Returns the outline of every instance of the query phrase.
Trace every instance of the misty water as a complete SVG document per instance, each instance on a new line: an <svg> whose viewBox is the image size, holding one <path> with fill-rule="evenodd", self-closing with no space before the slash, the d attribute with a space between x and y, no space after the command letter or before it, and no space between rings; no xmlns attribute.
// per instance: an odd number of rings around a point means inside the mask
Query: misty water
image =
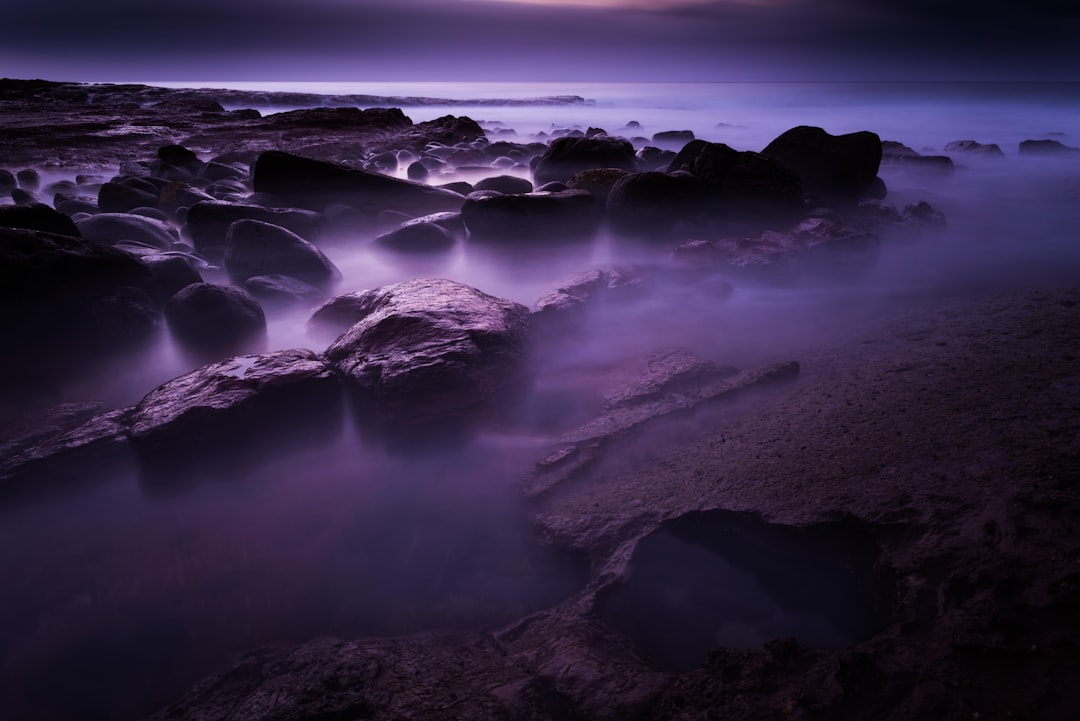
<svg viewBox="0 0 1080 721"><path fill-rule="evenodd" d="M535 396L468 446L420 455L385 452L348 430L324 446L290 458L252 461L250 468L229 478L194 479L188 491L165 496L144 494L134 469L61 495L0 511L0 696L48 718L121 719L135 717L248 648L330 634L350 637L489 628L558 602L580 588L588 573L583 561L541 546L533 536L518 484L552 437L582 421L597 404L604 369L659 347L684 345L719 363L743 366L793 359L865 333L897 313L943 299L1075 284L1080 277L1080 161L1077 156L1029 157L1016 152L1020 140L1049 138L1080 147L1080 84L798 84L636 85L263 84L260 89L456 98L579 95L590 101L579 105L405 107L416 122L450 113L484 121L493 139L528 142L534 133L575 126L646 137L663 130L691 130L700 138L756 151L792 125L818 125L835 134L866 129L924 152L940 152L948 141L969 139L1001 145L1005 158L954 157L958 168L948 176L881 166L893 205L924 199L947 215L948 226L939 233L884 239L878 264L861 277L840 283L808 278L794 286L777 287L734 279L731 297L720 299L703 286L672 284L642 298L597 309L583 334L541 350L535 361ZM373 245L374 230L326 237L320 246L343 272L342 293L420 277L448 277L529 306L581 270L666 262L672 247L599 233L591 241L542 247L459 242L438 255L402 255ZM117 408L136 402L158 384L194 368L165 335L155 347L38 393L41 403L96 400ZM331 340L308 335L309 308L269 313L268 349L304 347L321 352ZM463 176L450 174L428 182L448 182Z"/></svg>

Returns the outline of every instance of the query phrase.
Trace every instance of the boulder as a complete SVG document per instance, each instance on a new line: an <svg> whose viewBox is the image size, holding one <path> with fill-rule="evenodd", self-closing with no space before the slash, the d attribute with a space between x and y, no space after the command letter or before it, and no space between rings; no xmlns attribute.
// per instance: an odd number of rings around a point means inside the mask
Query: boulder
<svg viewBox="0 0 1080 721"><path fill-rule="evenodd" d="M677 227L694 223L711 208L712 195L704 181L691 175L683 174L672 175L657 172L630 173L617 181L612 188L606 202L607 213L613 230L628 235L654 237L665 240Z"/></svg>
<svg viewBox="0 0 1080 721"><path fill-rule="evenodd" d="M622 139L603 137L586 138L582 137L563 137L553 141L538 161L534 171L534 177L537 184L542 184L553 181L566 181L578 171L596 168L617 168L633 172L637 170L634 148L628 141Z"/></svg>
<svg viewBox="0 0 1080 721"><path fill-rule="evenodd" d="M165 306L165 317L172 335L181 346L192 355L201 359L214 359L259 347L265 341L266 329L265 315L258 303L249 293L239 288L202 283L187 285L170 299Z"/></svg>
<svg viewBox="0 0 1080 721"><path fill-rule="evenodd" d="M26 206L0 206L0 226L12 228L20 228L64 235L80 237L81 235L76 225L70 217L44 204L37 203Z"/></svg>
<svg viewBox="0 0 1080 721"><path fill-rule="evenodd" d="M444 227L433 222L423 222L407 221L395 229L377 236L375 240L378 244L392 249L404 252L435 252L445 250L453 246L455 239L454 235Z"/></svg>
<svg viewBox="0 0 1080 721"><path fill-rule="evenodd" d="M500 175L484 178L473 185L474 190L490 190L505 194L523 194L533 192L533 184L527 179L509 175Z"/></svg>
<svg viewBox="0 0 1080 721"><path fill-rule="evenodd" d="M16 177L19 187L25 190L32 191L36 191L40 188L41 180L40 175L35 169L24 169L16 172Z"/></svg>
<svg viewBox="0 0 1080 721"><path fill-rule="evenodd" d="M600 220L600 210L591 194L583 190L568 190L554 193L539 192L517 195L497 195L486 197L469 197L460 212L472 239L511 243L517 241L540 241L554 243L591 237L598 227Z"/></svg>
<svg viewBox="0 0 1080 721"><path fill-rule="evenodd" d="M529 313L526 307L450 280L424 279L395 284L372 291L362 303L369 311L326 350L326 356L346 376L359 399L360 410L367 409L383 426L401 429L435 427L453 428L478 415L524 377Z"/></svg>
<svg viewBox="0 0 1080 721"><path fill-rule="evenodd" d="M264 306L270 308L298 305L305 305L309 306L324 301L327 295L325 291L295 278L284 275L260 275L248 278L244 283L244 288Z"/></svg>
<svg viewBox="0 0 1080 721"><path fill-rule="evenodd" d="M630 173L626 170L615 168L599 168L581 171L576 173L567 180L566 187L570 189L585 190L591 193L596 200L600 207L604 207L611 190L620 179Z"/></svg>
<svg viewBox="0 0 1080 721"><path fill-rule="evenodd" d="M372 290L361 290L337 296L326 302L314 312L308 322L308 330L311 335L321 338L332 339L340 335L376 310L382 302L382 296Z"/></svg>
<svg viewBox="0 0 1080 721"><path fill-rule="evenodd" d="M130 440L141 467L144 486L152 488L183 482L193 468L223 470L251 455L263 461L267 453L276 454L330 442L339 435L343 418L343 394L333 369L310 350L285 350L259 355L239 356L208 365L164 384L147 394L136 406L130 416Z"/></svg>
<svg viewBox="0 0 1080 721"><path fill-rule="evenodd" d="M78 221L76 225L84 238L103 244L111 245L124 240L131 240L165 250L169 250L175 242L179 241L179 234L176 228L160 220L126 213L109 213L105 212Z"/></svg>
<svg viewBox="0 0 1080 721"><path fill-rule="evenodd" d="M652 137L652 142L658 145L674 146L681 147L695 139L694 133L689 130L679 130L677 131L665 131L656 133Z"/></svg>
<svg viewBox="0 0 1080 721"><path fill-rule="evenodd" d="M806 218L794 230L793 235L800 245L804 268L808 272L823 277L837 278L854 277L873 266L877 261L880 244L876 235L844 224L828 218Z"/></svg>
<svg viewBox="0 0 1080 721"><path fill-rule="evenodd" d="M785 132L772 141L762 150L762 154L780 161L800 179L805 192L820 195L832 203L844 206L854 205L863 198L878 172L882 157L882 145L878 134L864 131L835 136L818 127L799 126Z"/></svg>
<svg viewBox="0 0 1080 721"><path fill-rule="evenodd" d="M646 275L637 267L615 267L608 270L593 270L575 275L564 284L539 298L534 305L531 321L534 333L549 334L578 329L584 320L589 309L610 301L626 301L643 295L647 292L649 285Z"/></svg>
<svg viewBox="0 0 1080 721"><path fill-rule="evenodd" d="M168 165L183 169L192 175L196 175L203 169L203 163L194 152L178 144L171 144L157 149L157 155L160 161Z"/></svg>
<svg viewBox="0 0 1080 721"><path fill-rule="evenodd" d="M241 220L254 220L272 224L287 229L309 242L316 242L321 234L322 217L316 212L296 208L270 208L257 205L208 200L196 203L190 207L186 219L188 232L197 250L201 250L208 247L224 245L229 228L235 222Z"/></svg>
<svg viewBox="0 0 1080 721"><path fill-rule="evenodd" d="M6 195L19 186L14 174L7 170L0 169L0 194Z"/></svg>
<svg viewBox="0 0 1080 721"><path fill-rule="evenodd" d="M1056 140L1050 139L1043 139L1041 140L1028 140L1022 141L1019 145L1019 153L1023 155L1046 156L1056 156L1071 155L1080 152L1080 148L1076 148L1068 146Z"/></svg>
<svg viewBox="0 0 1080 721"><path fill-rule="evenodd" d="M102 185L98 193L98 208L105 213L125 213L135 208L144 206L151 207L157 207L159 202L159 194L124 183L109 182Z"/></svg>
<svg viewBox="0 0 1080 721"><path fill-rule="evenodd" d="M396 209L418 214L459 210L464 200L458 193L413 182L277 151L269 151L260 155L253 172L255 191L269 194L301 207L321 209L332 203L343 203L371 213L376 213L385 209Z"/></svg>
<svg viewBox="0 0 1080 721"><path fill-rule="evenodd" d="M194 283L201 283L203 280L199 272L187 257L180 255L154 254L140 255L139 260L149 268L153 276L158 293L156 298L162 304L185 287Z"/></svg>
<svg viewBox="0 0 1080 721"><path fill-rule="evenodd" d="M325 289L340 281L341 275L337 268L318 248L287 229L263 221L245 219L234 222L230 227L226 236L224 259L226 271L234 282L241 283L253 276L268 275L282 275L294 278L315 287Z"/></svg>

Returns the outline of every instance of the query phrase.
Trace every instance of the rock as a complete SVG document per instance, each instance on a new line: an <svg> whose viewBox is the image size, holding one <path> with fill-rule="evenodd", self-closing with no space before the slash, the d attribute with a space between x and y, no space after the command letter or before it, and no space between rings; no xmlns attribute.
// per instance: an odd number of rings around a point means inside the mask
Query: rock
<svg viewBox="0 0 1080 721"><path fill-rule="evenodd" d="M115 329L129 319L129 308L124 298L131 299L130 288L152 296L156 290L153 275L142 263L127 254L85 239L30 230L0 227L0 337L5 338L5 352L0 355L0 389L10 396L12 384L19 386L31 380L69 371L73 365L85 366L94 355L112 351L117 340ZM155 329L139 325L131 329L148 333L138 341L148 340Z"/></svg>
<svg viewBox="0 0 1080 721"><path fill-rule="evenodd" d="M204 282L199 272L187 258L181 255L145 254L138 259L151 270L158 291L156 298L162 305L170 298L188 285Z"/></svg>
<svg viewBox="0 0 1080 721"><path fill-rule="evenodd" d="M79 213L94 214L98 213L99 209L94 198L80 196L78 197L68 197L61 195L57 195L54 199L53 205L57 211L69 217L73 216Z"/></svg>
<svg viewBox="0 0 1080 721"><path fill-rule="evenodd" d="M40 200L35 193L21 188L16 188L11 191L10 196L16 206L25 207L40 202Z"/></svg>
<svg viewBox="0 0 1080 721"><path fill-rule="evenodd" d="M638 167L643 171L665 171L671 164L677 155L674 151L661 149L653 146L646 146L637 150L636 155Z"/></svg>
<svg viewBox="0 0 1080 721"><path fill-rule="evenodd" d="M568 282L538 299L534 305L531 322L534 334L558 334L579 329L590 309L609 301L625 300L642 296L648 289L648 280L640 269L628 267L615 267L609 270L593 270L575 275Z"/></svg>
<svg viewBox="0 0 1080 721"><path fill-rule="evenodd" d="M871 183L864 195L863 200L884 200L887 196L888 191L885 181L879 177L876 177Z"/></svg>
<svg viewBox="0 0 1080 721"><path fill-rule="evenodd" d="M807 218L796 227L793 234L801 246L804 269L819 276L834 278L847 278L859 275L877 262L880 244L877 236L864 230L857 229L827 218Z"/></svg>
<svg viewBox="0 0 1080 721"><path fill-rule="evenodd" d="M126 213L101 213L76 222L81 235L89 240L108 245L124 240L132 240L165 250L169 250L175 242L179 242L179 233L175 228L164 222L154 219Z"/></svg>
<svg viewBox="0 0 1080 721"><path fill-rule="evenodd" d="M429 170L421 161L417 160L409 164L406 171L408 179L420 181L426 179L429 174Z"/></svg>
<svg viewBox="0 0 1080 721"><path fill-rule="evenodd" d="M244 288L264 306L270 308L276 308L297 305L305 305L309 306L324 301L327 295L324 290L286 275L260 275L248 278L244 283Z"/></svg>
<svg viewBox="0 0 1080 721"><path fill-rule="evenodd" d="M109 182L102 185L98 193L98 208L105 213L125 213L135 208L144 206L151 207L157 207L159 202L159 195L154 193L122 183Z"/></svg>
<svg viewBox="0 0 1080 721"><path fill-rule="evenodd" d="M732 399L750 388L793 379L799 374L799 364L793 361L742 371L705 360L684 349L666 349L654 353L631 366L604 399L604 409L600 416L562 437L547 457L541 460L525 482L525 495L535 499L580 476L600 460L606 448L615 442L647 431L651 423L680 414L685 414L702 405Z"/></svg>
<svg viewBox="0 0 1080 721"><path fill-rule="evenodd" d="M489 190L509 195L514 194L525 194L533 191L533 185L529 180L515 176L507 175L502 175L485 178L474 184L474 190L480 190L484 191Z"/></svg>
<svg viewBox="0 0 1080 721"><path fill-rule="evenodd" d="M257 302L247 291L233 287L199 283L189 285L170 298L165 307L165 317L172 335L182 347L196 357L205 359L218 358L259 347L265 340L266 330L265 314Z"/></svg>
<svg viewBox="0 0 1080 721"><path fill-rule="evenodd" d="M203 169L203 163L194 152L180 145L173 144L159 148L157 152L158 158L164 163L184 170L193 176L198 174Z"/></svg>
<svg viewBox="0 0 1080 721"><path fill-rule="evenodd" d="M681 147L695 139L694 133L689 130L682 130L680 131L665 131L657 133L652 136L652 141L658 145L676 146Z"/></svg>
<svg viewBox="0 0 1080 721"><path fill-rule="evenodd" d="M599 168L577 172L566 181L566 187L570 189L585 190L591 193L600 207L605 207L608 196L618 180L629 174L629 171L615 168Z"/></svg>
<svg viewBox="0 0 1080 721"><path fill-rule="evenodd" d="M358 398L359 405L387 427L405 429L439 427L449 431L473 419L522 380L524 374L529 312L525 306L486 294L474 288L449 280L423 279L394 284L370 292L370 298L362 303L371 310L328 348L325 356L345 374Z"/></svg>
<svg viewBox="0 0 1080 721"><path fill-rule="evenodd" d="M633 146L626 140L605 137L583 138L564 137L552 141L546 152L540 157L534 170L534 177L537 184L542 184L553 181L565 181L578 172L589 169L600 168L617 168L632 172L637 170Z"/></svg>
<svg viewBox="0 0 1080 721"><path fill-rule="evenodd" d="M269 193L297 206L321 209L332 203L343 203L371 213L387 209L396 209L419 214L459 210L464 201L463 197L453 192L399 179L276 151L270 151L260 155L254 169L254 187L257 192Z"/></svg>
<svg viewBox="0 0 1080 721"><path fill-rule="evenodd" d="M1056 156L1065 155L1069 155L1080 152L1080 148L1076 148L1065 145L1059 141L1050 139L1042 140L1028 140L1022 141L1019 145L1019 151L1021 155Z"/></svg>
<svg viewBox="0 0 1080 721"><path fill-rule="evenodd" d="M182 182L173 182L162 189L159 200L159 207L162 212L175 215L183 208L189 208L197 203L205 201L216 201L216 198L204 191Z"/></svg>
<svg viewBox="0 0 1080 721"><path fill-rule="evenodd" d="M318 288L325 289L340 281L341 275L335 265L315 246L288 230L279 226L256 220L245 219L234 222L227 231L224 256L225 267L231 279L237 283L242 283L252 276L269 275L282 275L291 277Z"/></svg>
<svg viewBox="0 0 1080 721"><path fill-rule="evenodd" d="M205 366L169 382L148 393L136 406L130 416L130 438L143 472L143 485L152 488L174 484L194 475L191 468L221 470L258 458L331 442L340 432L343 417L343 399L340 385L332 368L308 350L284 350L266 354L235 357Z"/></svg>
<svg viewBox="0 0 1080 721"><path fill-rule="evenodd" d="M907 146L891 141L882 142L883 149L882 164L902 168L909 171L914 171L934 173L951 173L954 169L954 163L950 157L942 155L924 155ZM870 188L863 198L870 198Z"/></svg>
<svg viewBox="0 0 1080 721"><path fill-rule="evenodd" d="M454 235L447 229L433 222L423 222L407 221L394 230L382 234L376 237L375 242L385 247L404 252L435 252L445 250L453 246L455 242Z"/></svg>
<svg viewBox="0 0 1080 721"><path fill-rule="evenodd" d="M28 191L37 191L40 187L41 179L39 173L33 169L24 169L17 172L15 176L19 187Z"/></svg>
<svg viewBox="0 0 1080 721"><path fill-rule="evenodd" d="M944 148L945 152L952 152L976 155L995 158L1000 157L1004 157L1004 153L997 144L983 144L973 140L958 140L947 143Z"/></svg>
<svg viewBox="0 0 1080 721"><path fill-rule="evenodd" d="M455 192L463 196L466 196L472 192L473 192L474 188L470 183L463 181L457 181L448 183L438 186L438 187Z"/></svg>
<svg viewBox="0 0 1080 721"><path fill-rule="evenodd" d="M214 161L211 161L204 164L199 174L200 177L213 182L219 181L230 180L242 181L246 176L246 172L231 164Z"/></svg>
<svg viewBox="0 0 1080 721"><path fill-rule="evenodd" d="M13 189L18 188L18 184L14 174L7 170L0 169L0 194L8 195Z"/></svg>
<svg viewBox="0 0 1080 721"><path fill-rule="evenodd" d="M196 249L201 250L208 247L225 245L227 233L234 222L241 220L254 220L279 226L288 230L309 242L316 242L321 236L322 217L316 212L296 208L271 208L255 205L210 200L196 203L190 207L186 221L188 230Z"/></svg>
<svg viewBox="0 0 1080 721"><path fill-rule="evenodd" d="M711 208L711 196L704 181L696 177L683 174L672 175L654 172L628 174L616 182L607 197L606 208L612 228L625 235L653 237L663 241L678 228L692 224Z"/></svg>
<svg viewBox="0 0 1080 721"><path fill-rule="evenodd" d="M927 201L914 201L906 205L901 216L902 221L909 224L913 224L925 229L939 229L946 226L946 218L943 213L935 209Z"/></svg>
<svg viewBox="0 0 1080 721"><path fill-rule="evenodd" d="M758 222L765 221L772 227L778 227L792 221L803 207L803 186L799 178L780 162L764 154L735 150L726 145L695 140L687 144L675 157L668 168L668 173L687 172L705 181L711 200L711 215L729 220Z"/></svg>
<svg viewBox="0 0 1080 721"><path fill-rule="evenodd" d="M882 157L881 139L875 133L864 131L835 136L818 127L800 126L784 132L765 147L761 154L778 160L792 171L801 181L805 192L821 195L829 201L842 206L854 205L863 198L878 172Z"/></svg>
<svg viewBox="0 0 1080 721"><path fill-rule="evenodd" d="M337 296L328 301L315 311L308 322L308 330L311 335L321 338L334 339L376 310L382 302L382 296L372 290L362 290Z"/></svg>
<svg viewBox="0 0 1080 721"><path fill-rule="evenodd" d="M540 192L518 195L498 195L487 197L469 197L460 212L472 239L512 243L516 241L557 243L592 237L600 223L600 211L592 195L584 190L568 190L555 193Z"/></svg>
<svg viewBox="0 0 1080 721"><path fill-rule="evenodd" d="M26 206L0 206L0 226L12 228L21 228L77 237L81 237L80 231L70 217L41 203L37 203Z"/></svg>

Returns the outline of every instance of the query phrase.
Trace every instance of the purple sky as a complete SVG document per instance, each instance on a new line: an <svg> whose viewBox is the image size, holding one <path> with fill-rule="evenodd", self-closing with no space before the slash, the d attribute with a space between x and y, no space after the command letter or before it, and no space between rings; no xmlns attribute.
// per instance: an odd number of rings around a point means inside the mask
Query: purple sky
<svg viewBox="0 0 1080 721"><path fill-rule="evenodd" d="M23 0L5 8L0 29L0 76L97 81L122 80L221 80L376 81L637 80L1080 79L1080 4L1074 0L879 0L271 0Z"/></svg>

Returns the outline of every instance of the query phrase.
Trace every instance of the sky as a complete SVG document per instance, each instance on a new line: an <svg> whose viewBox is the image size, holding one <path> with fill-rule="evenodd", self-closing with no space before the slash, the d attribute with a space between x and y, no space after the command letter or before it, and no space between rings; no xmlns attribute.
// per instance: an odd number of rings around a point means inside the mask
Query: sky
<svg viewBox="0 0 1080 721"><path fill-rule="evenodd" d="M5 7L0 28L0 77L89 81L161 80L332 81L719 81L768 80L1080 80L1080 3L1075 0L878 0L314 0L28 0Z"/></svg>

